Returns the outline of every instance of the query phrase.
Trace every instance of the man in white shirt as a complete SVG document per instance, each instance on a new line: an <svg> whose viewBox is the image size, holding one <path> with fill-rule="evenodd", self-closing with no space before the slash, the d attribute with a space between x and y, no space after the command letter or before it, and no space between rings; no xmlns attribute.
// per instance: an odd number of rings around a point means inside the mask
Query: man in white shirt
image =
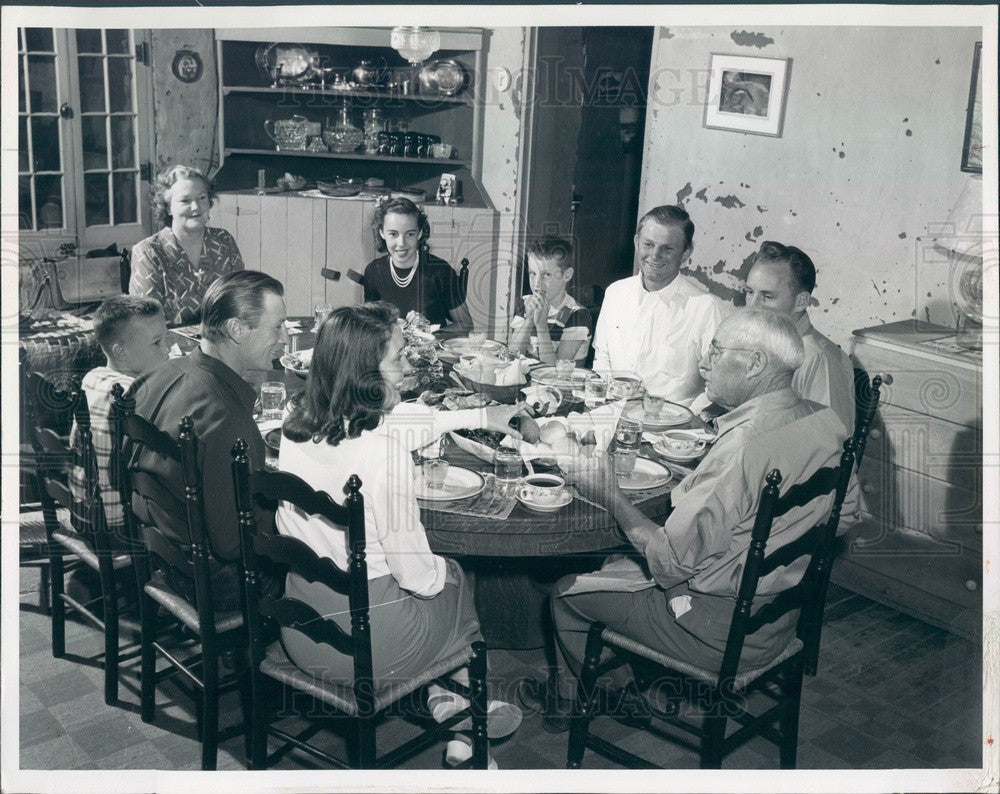
<svg viewBox="0 0 1000 794"><path fill-rule="evenodd" d="M811 258L798 248L766 240L761 246L747 277L746 288L746 302L748 306L766 309L785 315L793 322L803 338L805 355L803 363L794 374L792 386L803 398L831 407L838 415L849 433L853 433L855 420L854 379L853 366L849 358L837 345L814 328L808 315L807 308L816 283L816 270Z"/></svg>
<svg viewBox="0 0 1000 794"><path fill-rule="evenodd" d="M690 258L693 248L694 224L681 206L664 205L650 210L639 221L635 238L637 274L608 286L596 327L594 369L603 372L633 372L639 376L648 392L682 404L689 404L705 387L697 365L707 351L716 329L724 316L724 304L695 279L680 272L682 264Z"/></svg>

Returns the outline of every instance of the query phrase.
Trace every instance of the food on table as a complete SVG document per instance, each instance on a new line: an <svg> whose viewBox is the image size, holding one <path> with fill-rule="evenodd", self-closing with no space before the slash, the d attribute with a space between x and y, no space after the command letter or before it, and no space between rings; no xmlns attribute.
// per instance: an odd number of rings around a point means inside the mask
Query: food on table
<svg viewBox="0 0 1000 794"><path fill-rule="evenodd" d="M549 422L540 428L540 442L551 446L556 441L567 436L568 431L560 422Z"/></svg>
<svg viewBox="0 0 1000 794"><path fill-rule="evenodd" d="M585 454L581 446L574 437L567 435L563 435L551 443L552 450L558 455L563 456L577 456Z"/></svg>
<svg viewBox="0 0 1000 794"><path fill-rule="evenodd" d="M311 363L313 352L312 348L291 353L286 353L280 357L281 364L289 370L297 374L304 376L308 373Z"/></svg>
<svg viewBox="0 0 1000 794"><path fill-rule="evenodd" d="M522 439L529 443L536 444L540 439L540 430L538 424L530 417L526 415L521 415L513 418L510 424L521 433Z"/></svg>
<svg viewBox="0 0 1000 794"><path fill-rule="evenodd" d="M507 436L502 432L484 429L459 429L451 432L452 433L468 439L495 450L500 448L502 442Z"/></svg>

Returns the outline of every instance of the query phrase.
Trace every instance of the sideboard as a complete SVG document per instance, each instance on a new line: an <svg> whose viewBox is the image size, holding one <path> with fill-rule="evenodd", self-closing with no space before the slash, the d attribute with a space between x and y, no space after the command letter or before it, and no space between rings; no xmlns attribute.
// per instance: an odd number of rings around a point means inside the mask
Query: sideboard
<svg viewBox="0 0 1000 794"><path fill-rule="evenodd" d="M982 628L983 524L982 357L953 346L954 330L909 320L855 331L853 352L855 363L870 374L890 373L891 383L882 387L882 399L859 473L863 504L862 521L847 534L831 578L835 583L962 636L980 641Z"/></svg>

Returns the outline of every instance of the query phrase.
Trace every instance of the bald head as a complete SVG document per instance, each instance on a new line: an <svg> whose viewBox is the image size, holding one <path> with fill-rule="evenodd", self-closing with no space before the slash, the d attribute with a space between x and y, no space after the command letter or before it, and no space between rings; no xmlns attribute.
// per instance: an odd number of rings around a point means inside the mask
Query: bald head
<svg viewBox="0 0 1000 794"><path fill-rule="evenodd" d="M758 396L790 386L793 373L802 365L804 354L801 336L789 318L771 311L748 308L738 310L723 321L717 329L709 353L701 360L700 371L706 382L706 394L715 402L730 409Z"/></svg>

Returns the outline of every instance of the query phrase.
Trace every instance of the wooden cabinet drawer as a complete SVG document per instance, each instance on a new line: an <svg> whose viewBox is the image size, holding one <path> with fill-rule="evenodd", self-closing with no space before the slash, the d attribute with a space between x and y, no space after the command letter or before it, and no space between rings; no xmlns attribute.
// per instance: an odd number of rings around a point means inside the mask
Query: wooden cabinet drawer
<svg viewBox="0 0 1000 794"><path fill-rule="evenodd" d="M955 485L866 455L859 472L863 509L878 520L886 532L901 527L926 534L940 541L954 543L969 549L982 551L982 506L981 468L970 466L966 469L970 487Z"/></svg>
<svg viewBox="0 0 1000 794"><path fill-rule="evenodd" d="M979 429L953 423L890 405L882 405L873 423L865 453L866 457L893 465L981 493L982 461L982 435Z"/></svg>
<svg viewBox="0 0 1000 794"><path fill-rule="evenodd" d="M872 375L881 372L891 373L893 382L882 387L882 403L905 408L922 414L939 417L952 423L980 427L982 385L980 370L970 365L943 361L937 356L929 354L924 356L897 348L889 349L869 340L856 339L854 359Z"/></svg>

